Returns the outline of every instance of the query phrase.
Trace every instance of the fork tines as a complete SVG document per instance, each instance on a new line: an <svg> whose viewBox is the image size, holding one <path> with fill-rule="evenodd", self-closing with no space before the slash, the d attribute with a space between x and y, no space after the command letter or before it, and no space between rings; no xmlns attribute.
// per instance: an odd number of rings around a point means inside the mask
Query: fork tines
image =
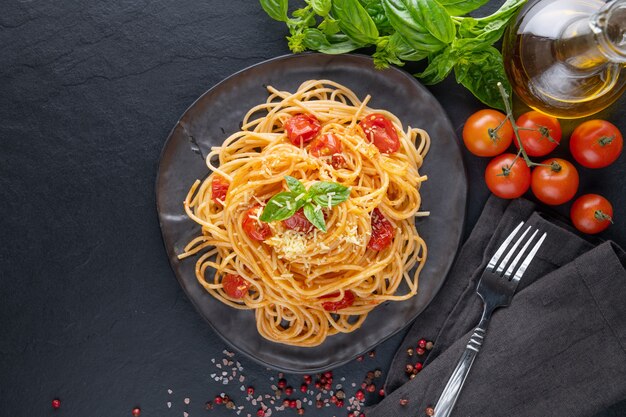
<svg viewBox="0 0 626 417"><path fill-rule="evenodd" d="M527 227L509 248L509 244L513 241L523 227L524 222L521 222L505 240L500 246L489 262L486 269L502 276L507 279L511 279L514 281L518 281L524 273L526 269L536 254L546 237L546 233L544 233L536 240L539 230L530 226ZM521 263L522 257L533 242L535 242ZM534 230L530 238L526 238L529 233ZM510 260L514 256L513 261ZM518 250L521 245L522 247Z"/></svg>

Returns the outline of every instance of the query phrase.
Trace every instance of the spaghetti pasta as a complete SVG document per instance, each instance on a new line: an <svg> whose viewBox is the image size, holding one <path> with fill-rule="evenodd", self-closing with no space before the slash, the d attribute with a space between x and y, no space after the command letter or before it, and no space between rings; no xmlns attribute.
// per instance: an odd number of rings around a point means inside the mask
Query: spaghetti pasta
<svg viewBox="0 0 626 417"><path fill-rule="evenodd" d="M386 110L375 110L368 107L369 95L362 102L349 88L329 80L305 81L293 94L270 87L267 101L254 107L245 115L241 129L226 139L221 146L212 148L206 160L211 175L193 184L184 202L187 215L200 225L202 233L188 244L179 258L197 255L196 274L199 283L218 300L234 308L254 310L258 330L263 337L275 342L307 347L319 345L329 336L339 332L348 333L360 327L370 311L383 302L407 300L417 294L419 273L426 259L427 249L415 226L415 217L429 214L420 210L420 184L427 178L418 172L430 143L428 133L418 128L404 128L396 116ZM330 203L335 193L327 193L328 204L315 204L307 193L296 193L274 207L293 212L291 217L282 221L263 222L259 219L271 199L279 193L290 193L285 177L294 177L307 189L322 182L348 188L345 201ZM302 206L304 199L310 207L294 213L291 204ZM320 220L327 231L320 230Z"/></svg>

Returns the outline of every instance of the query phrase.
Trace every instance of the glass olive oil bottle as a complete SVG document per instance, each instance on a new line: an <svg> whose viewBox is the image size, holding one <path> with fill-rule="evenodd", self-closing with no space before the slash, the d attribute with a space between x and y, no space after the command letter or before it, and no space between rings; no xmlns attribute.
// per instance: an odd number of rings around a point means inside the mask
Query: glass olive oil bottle
<svg viewBox="0 0 626 417"><path fill-rule="evenodd" d="M599 0L533 0L520 11L515 22L508 29L503 40L503 55L506 72L515 93L532 108L559 118L578 118L598 112L613 103L626 88L626 0L614 0L607 3Z"/></svg>

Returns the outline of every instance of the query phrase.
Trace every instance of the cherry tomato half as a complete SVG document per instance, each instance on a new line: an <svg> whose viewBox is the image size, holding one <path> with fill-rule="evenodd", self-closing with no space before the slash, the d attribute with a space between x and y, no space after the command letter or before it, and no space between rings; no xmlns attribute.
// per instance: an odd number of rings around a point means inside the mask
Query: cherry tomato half
<svg viewBox="0 0 626 417"><path fill-rule="evenodd" d="M558 158L552 158L542 162L542 166L538 166L533 170L531 180L531 188L535 196L544 203L550 205L560 205L572 199L578 190L579 180L579 176L577 171L573 164L565 160Z"/></svg>
<svg viewBox="0 0 626 417"><path fill-rule="evenodd" d="M502 113L498 111L489 109L480 110L473 114L467 119L463 128L462 136L466 147L472 154L483 157L495 156L504 152L510 145L513 139L514 134L512 126L508 119L505 123L506 116Z"/></svg>
<svg viewBox="0 0 626 417"><path fill-rule="evenodd" d="M485 181L490 191L495 195L501 198L508 199L517 198L521 196L528 190L531 180L531 175L529 167L521 157L517 158L515 154L505 153L494 158L488 165L485 172Z"/></svg>
<svg viewBox="0 0 626 417"><path fill-rule="evenodd" d="M291 143L296 146L300 146L312 140L317 135L321 128L321 124L317 118L308 114L296 114L284 123L283 127Z"/></svg>
<svg viewBox="0 0 626 417"><path fill-rule="evenodd" d="M217 205L222 205L225 200L230 183L224 178L217 175L213 177L211 184L211 193L212 199Z"/></svg>
<svg viewBox="0 0 626 417"><path fill-rule="evenodd" d="M327 311L335 312L342 309L352 306L355 300L355 294L350 290L346 290L342 299L338 301L330 301L322 303L322 307ZM339 291L325 296L319 297L323 299L326 298L334 298L340 295Z"/></svg>
<svg viewBox="0 0 626 417"><path fill-rule="evenodd" d="M369 241L367 245L367 248L377 251L383 250L391 244L395 235L395 231L394 227L384 216L377 207L372 211L371 220L372 233Z"/></svg>
<svg viewBox="0 0 626 417"><path fill-rule="evenodd" d="M562 137L562 131L558 119L541 113L536 111L530 111L517 118L516 123L519 128L519 136L526 153L530 156L543 156L553 151L560 142ZM519 150L519 145L515 139L515 145Z"/></svg>
<svg viewBox="0 0 626 417"><path fill-rule="evenodd" d="M589 234L596 234L606 229L612 222L613 212L613 208L610 202L605 198L596 194L586 194L576 199L571 208L570 215L572 221L575 227L581 232Z"/></svg>
<svg viewBox="0 0 626 417"><path fill-rule="evenodd" d="M308 148L309 153L313 156L318 157L330 156L336 154L341 153L342 149L342 145L340 140L332 133L326 133L320 136L319 136L312 141Z"/></svg>
<svg viewBox="0 0 626 417"><path fill-rule="evenodd" d="M359 125L365 133L366 140L370 141L378 148L381 153L392 153L398 151L400 147L400 142L395 128L390 120L382 114L378 113L372 113L360 121Z"/></svg>
<svg viewBox="0 0 626 417"><path fill-rule="evenodd" d="M313 224L307 219L303 212L303 209L296 211L292 216L282 221L283 225L287 228L298 232L307 233L314 228Z"/></svg>
<svg viewBox="0 0 626 417"><path fill-rule="evenodd" d="M603 168L613 163L618 158L622 151L623 147L623 138L621 133L617 127L608 121L600 120L590 120L578 126L573 132L570 139L570 150L575 160L583 166L589 168Z"/></svg>
<svg viewBox="0 0 626 417"><path fill-rule="evenodd" d="M257 205L245 211L244 218L242 222L242 226L247 235L252 239L259 241L263 241L268 238L271 234L271 230L268 224L260 221L258 218L262 211L261 205Z"/></svg>
<svg viewBox="0 0 626 417"><path fill-rule="evenodd" d="M248 293L250 283L243 278L239 275L231 274L226 274L222 280L222 284L224 292L230 297L236 299L240 299L245 297Z"/></svg>

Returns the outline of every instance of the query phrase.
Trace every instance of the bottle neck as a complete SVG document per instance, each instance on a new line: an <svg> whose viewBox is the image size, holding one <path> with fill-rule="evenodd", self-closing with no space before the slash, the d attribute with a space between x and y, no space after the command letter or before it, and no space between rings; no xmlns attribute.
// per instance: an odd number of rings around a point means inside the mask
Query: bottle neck
<svg viewBox="0 0 626 417"><path fill-rule="evenodd" d="M609 63L619 63L626 64L626 0L614 0L604 5L596 14L576 20L569 24L561 35L559 45L559 54L568 64L583 70L588 70Z"/></svg>

